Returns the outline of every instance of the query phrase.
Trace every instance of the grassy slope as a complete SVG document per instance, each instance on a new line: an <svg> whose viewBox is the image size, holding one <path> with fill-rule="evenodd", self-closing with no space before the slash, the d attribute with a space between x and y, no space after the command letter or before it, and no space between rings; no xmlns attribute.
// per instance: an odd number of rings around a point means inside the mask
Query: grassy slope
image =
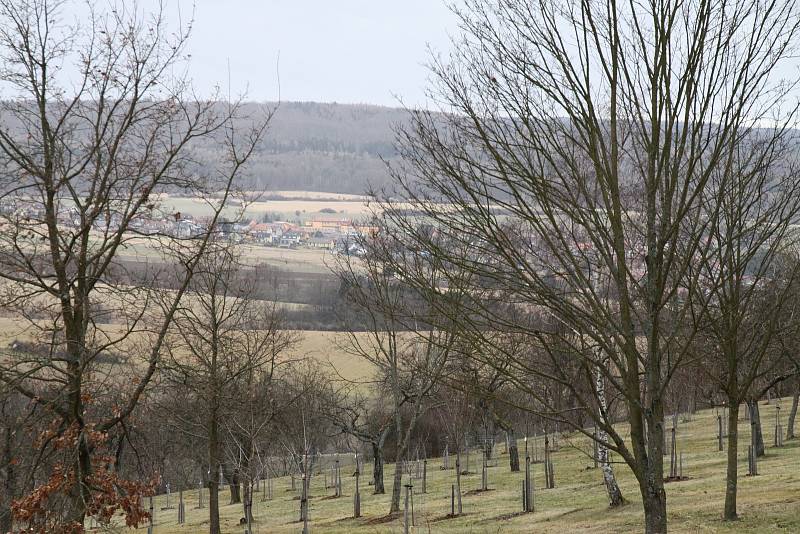
<svg viewBox="0 0 800 534"><path fill-rule="evenodd" d="M556 489L536 491L536 510L533 514L519 515L521 474L509 472L503 444L496 449L500 454L498 466L489 469L490 492L464 496L464 516L448 519L450 485L454 479L453 471L439 471L440 459L430 460L428 472L428 494L415 496L417 527L411 532L494 533L538 532L636 532L642 530L642 513L635 482L624 465L617 468L622 488L629 503L616 511L607 508L599 470L586 468L592 463L585 454L589 444L585 438L573 436L561 440L561 449L554 454ZM768 448L766 457L760 460L758 477L746 477L746 449L740 456L739 509L742 519L734 524L720 521L724 492L725 453L716 452L716 420L712 411L695 414L693 420L679 425L678 448L684 451L684 474L689 480L667 484L670 529L674 532L800 532L800 473L797 468L800 457L800 440L789 441L782 449ZM388 495L374 496L366 485L370 469L368 465L366 476L362 478L362 519L352 520L353 467L343 469L344 498L328 498L333 490L325 490L322 474L312 480L311 532L368 534L402 532L401 519L386 521L382 519L388 509ZM254 533L294 533L302 530L297 518L299 504L287 478L274 480L274 499L263 503L260 492L256 494L254 509L256 520ZM208 509L196 510L197 494L195 490L185 493L187 521L183 526L177 526L175 510L160 510L165 504L163 495L156 498L156 534L170 534L204 532ZM242 514L241 505L221 506L224 533L240 533L245 529L237 524ZM465 492L479 488L480 474L462 477L462 487ZM774 407L762 405L762 418L768 426L774 424ZM535 488L544 487L541 464L534 466ZM749 425L743 421L741 436L743 443L749 443ZM773 428L765 428L765 442L772 443ZM387 466L386 481L389 490L393 466ZM477 455L473 453L471 470L475 470ZM221 502L227 503L227 491L223 491Z"/></svg>

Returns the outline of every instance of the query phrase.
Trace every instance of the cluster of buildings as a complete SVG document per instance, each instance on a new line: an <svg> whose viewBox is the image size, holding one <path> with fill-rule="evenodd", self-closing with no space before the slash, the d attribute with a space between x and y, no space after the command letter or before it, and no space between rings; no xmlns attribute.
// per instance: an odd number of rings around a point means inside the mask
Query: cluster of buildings
<svg viewBox="0 0 800 534"><path fill-rule="evenodd" d="M377 227L358 223L348 218L319 215L303 222L276 221L272 222L260 222L256 220L218 222L218 230L222 237L236 242L286 248L304 248L349 251L357 236L377 233ZM132 231L145 235L163 234L183 238L198 236L206 232L210 223L210 217L197 217L179 212L165 214L159 210L149 212L144 210L127 225ZM35 203L3 198L0 202L0 216L39 225L46 217L43 208ZM74 208L61 207L57 215L58 225L65 228L75 228L81 225L80 215ZM96 220L94 226L97 231L116 231L122 223L121 216L112 212Z"/></svg>
<svg viewBox="0 0 800 534"><path fill-rule="evenodd" d="M241 243L284 248L306 248L332 250L347 250L355 236L377 233L377 227L357 223L348 218L334 217L315 217L302 223L284 221L262 222L255 220L218 222L218 232L226 239ZM139 223L147 227L138 230L165 233L179 237L189 237L202 234L207 228L210 221L186 215L176 214L161 220L145 220Z"/></svg>
<svg viewBox="0 0 800 534"><path fill-rule="evenodd" d="M347 251L357 236L377 233L377 227L357 223L348 218L334 217L315 217L302 223L284 221L262 222L255 220L235 221L222 221L217 223L218 231L223 238L240 243L285 248L305 248ZM190 215L179 214L159 220L144 220L140 222L142 226L138 231L164 233L181 237L189 237L202 234L208 227L210 221L205 218L194 218Z"/></svg>
<svg viewBox="0 0 800 534"><path fill-rule="evenodd" d="M350 219L339 217L315 217L300 224L280 221L272 222L258 222L252 221L241 226L237 231L242 240L264 245L291 248L299 247L332 250L346 246L356 236L376 233L378 227L356 223Z"/></svg>

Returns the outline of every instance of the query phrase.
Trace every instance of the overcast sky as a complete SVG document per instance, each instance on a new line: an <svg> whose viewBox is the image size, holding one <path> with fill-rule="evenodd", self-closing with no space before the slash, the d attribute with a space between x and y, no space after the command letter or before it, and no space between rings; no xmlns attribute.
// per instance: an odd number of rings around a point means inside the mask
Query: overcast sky
<svg viewBox="0 0 800 534"><path fill-rule="evenodd" d="M233 94L246 89L250 100L276 100L278 96L277 66L279 52L280 94L283 101L313 101L397 105L396 95L410 105L423 104L427 73L424 64L428 58L427 45L445 53L449 47L449 35L456 33L455 20L443 0L195 0L164 0L168 13L178 21L179 8L184 19L190 15L194 4L195 25L189 48L191 55L190 72L197 88L204 92L216 84L227 85L227 59L230 58ZM155 4L156 0L139 0L143 9Z"/></svg>

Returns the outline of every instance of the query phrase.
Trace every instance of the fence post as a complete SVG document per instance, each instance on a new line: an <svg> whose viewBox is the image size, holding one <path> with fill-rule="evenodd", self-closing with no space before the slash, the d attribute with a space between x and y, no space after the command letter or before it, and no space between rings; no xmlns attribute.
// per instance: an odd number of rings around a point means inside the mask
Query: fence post
<svg viewBox="0 0 800 534"><path fill-rule="evenodd" d="M526 481L524 478L521 482L522 488L521 487L522 501L522 510L523 512L527 512L527 507L526 486Z"/></svg>
<svg viewBox="0 0 800 534"><path fill-rule="evenodd" d="M533 512L534 508L533 497L532 483L531 476L531 459L528 455L526 458L525 473L525 487L525 512Z"/></svg>
<svg viewBox="0 0 800 534"><path fill-rule="evenodd" d="M673 425L671 429L671 441L670 464L670 478L677 478L677 463L676 440L676 429L673 421Z"/></svg>
<svg viewBox="0 0 800 534"><path fill-rule="evenodd" d="M356 470L354 475L355 477L355 482L354 505L354 518L358 518L361 516L360 497L360 484L359 482L360 478L360 474L357 456L356 454Z"/></svg>
<svg viewBox="0 0 800 534"><path fill-rule="evenodd" d="M481 455L483 456L482 467L482 477L481 484L482 482L481 488L484 492L488 490L488 479L487 464L485 455Z"/></svg>
<svg viewBox="0 0 800 534"><path fill-rule="evenodd" d="M458 515L461 515L463 510L462 507L461 484L460 482L461 476L460 452L456 452L456 479L457 501L457 509Z"/></svg>
<svg viewBox="0 0 800 534"><path fill-rule="evenodd" d="M422 483L422 492L423 494L427 493L426 489L427 475L427 460L426 458L423 462Z"/></svg>
<svg viewBox="0 0 800 534"><path fill-rule="evenodd" d="M154 524L154 509L153 498L151 495L149 498L149 510L150 516L148 528L148 534L153 534Z"/></svg>

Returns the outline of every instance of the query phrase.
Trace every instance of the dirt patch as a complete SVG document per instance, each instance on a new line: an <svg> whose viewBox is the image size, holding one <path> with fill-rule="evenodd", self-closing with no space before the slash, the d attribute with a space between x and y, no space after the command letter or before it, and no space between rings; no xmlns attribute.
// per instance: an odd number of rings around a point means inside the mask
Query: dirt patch
<svg viewBox="0 0 800 534"><path fill-rule="evenodd" d="M339 518L329 522L330 524L334 524L347 522L351 522L359 526L363 526L369 524L369 520L363 516L359 518L354 518L352 516Z"/></svg>
<svg viewBox="0 0 800 534"><path fill-rule="evenodd" d="M401 517L397 514L389 514L391 515L382 516L373 518L367 521L367 525L377 525L389 523Z"/></svg>
<svg viewBox="0 0 800 534"><path fill-rule="evenodd" d="M495 491L495 490L490 488L485 490L483 489L477 489L468 491L464 493L465 496L478 495Z"/></svg>
<svg viewBox="0 0 800 534"><path fill-rule="evenodd" d="M525 512L519 511L521 512L516 512L503 514L495 517L486 519L481 522L483 523L490 523L496 521L505 521L513 519L527 514L529 512Z"/></svg>
<svg viewBox="0 0 800 534"><path fill-rule="evenodd" d="M430 523L435 523L448 520L451 519L465 517L466 517L472 514L465 513L458 515L446 514L448 515L438 517L431 520L430 519Z"/></svg>

